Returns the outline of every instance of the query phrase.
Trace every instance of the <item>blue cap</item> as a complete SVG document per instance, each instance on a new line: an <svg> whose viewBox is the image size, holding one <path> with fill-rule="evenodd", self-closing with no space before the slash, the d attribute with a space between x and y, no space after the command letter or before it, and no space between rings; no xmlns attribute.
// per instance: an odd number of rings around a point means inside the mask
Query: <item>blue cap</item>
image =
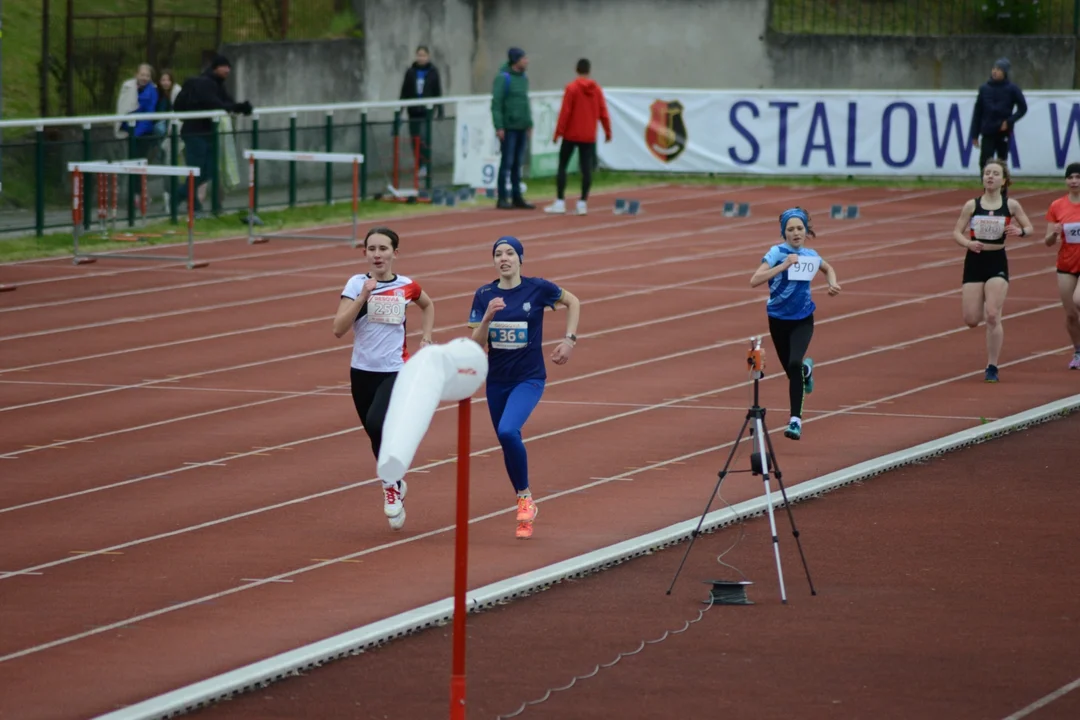
<svg viewBox="0 0 1080 720"><path fill-rule="evenodd" d="M511 47L508 52L508 56L509 64L513 65L517 63L520 59L526 55L525 51L523 49L516 47Z"/></svg>
<svg viewBox="0 0 1080 720"><path fill-rule="evenodd" d="M789 220L794 217L798 217L803 221L804 225L809 226L809 220L806 212L800 208L792 208L783 212L780 217L780 228L781 236L786 239L786 226Z"/></svg>
<svg viewBox="0 0 1080 720"><path fill-rule="evenodd" d="M492 251L494 256L496 249L502 244L510 245L515 251L520 259L523 261L524 250L522 244L517 238L510 236L502 236L495 243Z"/></svg>

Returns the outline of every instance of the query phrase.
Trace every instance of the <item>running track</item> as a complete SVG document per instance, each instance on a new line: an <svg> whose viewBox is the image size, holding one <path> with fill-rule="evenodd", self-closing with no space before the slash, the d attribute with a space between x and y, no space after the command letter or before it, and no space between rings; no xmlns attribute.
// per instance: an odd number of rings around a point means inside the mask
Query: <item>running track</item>
<svg viewBox="0 0 1080 720"><path fill-rule="evenodd" d="M195 252L212 264L199 270L107 260L79 268L63 260L0 265L0 283L18 284L18 292L0 295L0 588L0 692L5 698L0 718L87 717L444 597L452 588L454 412L437 412L411 478L406 531L389 531L366 437L357 425L347 388L350 341L333 339L329 324L345 279L364 268L360 254L344 245L283 241L255 247L235 240L201 243ZM534 487L542 509L533 541L514 541L513 498L481 397L473 415L473 481L470 586L482 585L698 515L747 408L746 338L765 333L764 290L748 288L748 277L777 234L776 216L798 202L815 215L816 246L838 269L844 293L834 299L818 291L817 329L811 352L819 368L802 443L777 439L788 484L1078 392L1080 376L1065 371L1066 341L1053 280L1053 254L1038 242L1013 242L1002 384L983 385L984 333L960 323L959 282L962 253L948 237L967 192L765 188L658 187L639 192L645 214L625 218L599 212L611 199L598 195L588 218L470 209L393 221L404 241L397 271L415 277L437 302L437 341L462 335L473 290L493 277L489 246L499 234L516 234L526 245L525 270L562 283L584 300L578 349L568 366L549 365L548 391L526 429ZM774 430L783 424L786 389L774 365L761 390ZM1016 191L1040 233L1045 206L1061 193ZM738 475L724 486L729 503L759 495L760 481ZM862 219L836 222L826 216L831 203L860 203ZM724 198L752 202L752 218L723 218L719 209ZM563 316L552 316L547 337L561 337Z"/></svg>

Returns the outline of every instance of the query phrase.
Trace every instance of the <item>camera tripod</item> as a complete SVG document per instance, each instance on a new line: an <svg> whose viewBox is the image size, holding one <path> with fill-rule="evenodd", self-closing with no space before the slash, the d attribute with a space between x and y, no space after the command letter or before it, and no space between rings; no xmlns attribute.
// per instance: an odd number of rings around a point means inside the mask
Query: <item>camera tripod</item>
<svg viewBox="0 0 1080 720"><path fill-rule="evenodd" d="M747 472L729 470L744 433L754 421L749 435L756 440L755 453L751 455L751 475L762 475L765 489L766 502L782 603L786 605L787 599L780 558L778 538L769 482L769 474L773 471L782 496L812 595L816 594L803 551L800 539L782 480L782 476L765 423L766 410L759 403L759 383L764 374L764 352L761 346L761 337L751 338L747 363L753 383L753 400L723 468L719 471L717 482L695 530L691 534L691 541L668 590L669 595L701 530L704 521L725 477L732 472Z"/></svg>

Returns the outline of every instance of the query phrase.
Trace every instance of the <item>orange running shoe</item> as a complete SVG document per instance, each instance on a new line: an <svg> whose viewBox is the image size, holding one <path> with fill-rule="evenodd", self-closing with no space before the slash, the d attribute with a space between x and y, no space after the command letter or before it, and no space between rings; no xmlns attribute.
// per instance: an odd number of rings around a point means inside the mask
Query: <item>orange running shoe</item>
<svg viewBox="0 0 1080 720"><path fill-rule="evenodd" d="M531 523L536 517L538 510L536 505L531 497L518 497L516 521L520 523L527 522Z"/></svg>
<svg viewBox="0 0 1080 720"><path fill-rule="evenodd" d="M532 537L533 529L533 522L520 522L517 524L516 535L516 539L528 539Z"/></svg>

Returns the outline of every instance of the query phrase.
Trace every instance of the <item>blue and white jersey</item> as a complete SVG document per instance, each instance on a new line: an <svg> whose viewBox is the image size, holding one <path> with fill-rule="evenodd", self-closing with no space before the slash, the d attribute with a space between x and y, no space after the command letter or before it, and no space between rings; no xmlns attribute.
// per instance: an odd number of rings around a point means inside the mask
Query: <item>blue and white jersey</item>
<svg viewBox="0 0 1080 720"><path fill-rule="evenodd" d="M543 319L546 307L554 307L564 293L556 284L540 278L522 277L519 286L508 290L500 289L497 281L482 286L475 293L469 319L469 326L474 328L480 325L489 303L496 297L501 297L506 304L505 308L497 312L489 326L487 342L489 350L487 381L495 383L514 383L532 379L547 379L542 347L543 339Z"/></svg>
<svg viewBox="0 0 1080 720"><path fill-rule="evenodd" d="M784 320L801 320L811 315L816 307L811 297L810 283L820 266L821 258L815 250L805 247L796 249L785 243L771 247L761 260L771 267L775 267L784 261L787 255L794 253L807 260L801 260L786 270L769 280L770 297L767 306L767 314L772 317Z"/></svg>

